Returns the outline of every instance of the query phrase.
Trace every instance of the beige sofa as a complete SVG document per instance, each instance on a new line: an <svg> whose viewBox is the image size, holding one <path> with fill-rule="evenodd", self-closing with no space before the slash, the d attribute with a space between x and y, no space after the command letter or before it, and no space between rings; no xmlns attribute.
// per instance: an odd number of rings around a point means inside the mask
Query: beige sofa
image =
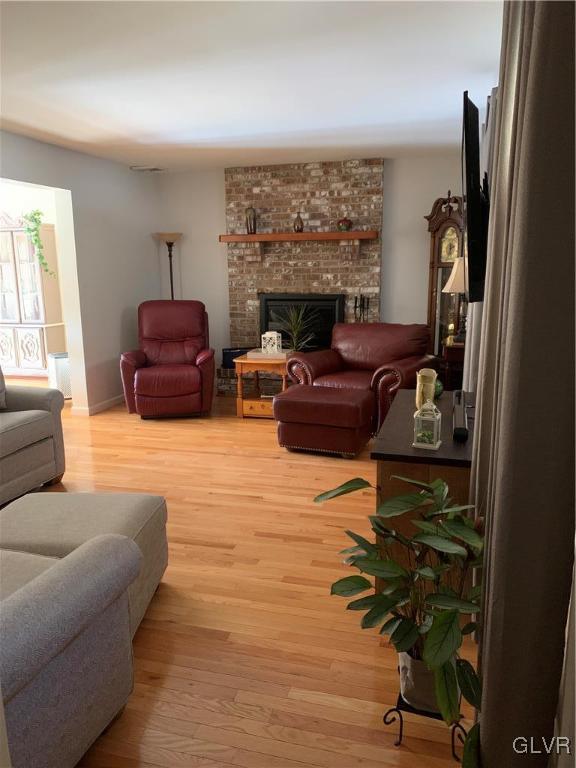
<svg viewBox="0 0 576 768"><path fill-rule="evenodd" d="M0 369L0 505L5 503L41 485L59 480L65 472L65 461L61 417L64 399L60 390L18 386L4 386L4 380Z"/></svg>
<svg viewBox="0 0 576 768"><path fill-rule="evenodd" d="M131 640L167 566L166 507L164 498L141 494L32 493L0 509L0 681L13 768L72 768L124 705L132 689L133 674Z"/></svg>

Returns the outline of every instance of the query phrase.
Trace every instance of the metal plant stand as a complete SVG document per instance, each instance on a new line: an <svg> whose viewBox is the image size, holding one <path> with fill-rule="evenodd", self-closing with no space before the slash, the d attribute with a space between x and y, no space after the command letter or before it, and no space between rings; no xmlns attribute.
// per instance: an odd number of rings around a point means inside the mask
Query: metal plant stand
<svg viewBox="0 0 576 768"><path fill-rule="evenodd" d="M398 720L399 722L399 732L397 740L393 744L400 747L403 737L404 720L402 712L405 712L437 720L442 720L442 716L438 713L431 712L415 708L410 705L398 694L397 702L395 706L386 711L383 717L383 721L384 725L391 725ZM468 733L460 723L456 723L451 726L451 748L453 759L460 764L461 761L456 751L456 740L463 744Z"/></svg>
<svg viewBox="0 0 576 768"><path fill-rule="evenodd" d="M455 745L457 739L463 746L468 733L460 723L456 723L451 726L451 748L453 757L456 762L460 763L461 761L456 752Z"/></svg>

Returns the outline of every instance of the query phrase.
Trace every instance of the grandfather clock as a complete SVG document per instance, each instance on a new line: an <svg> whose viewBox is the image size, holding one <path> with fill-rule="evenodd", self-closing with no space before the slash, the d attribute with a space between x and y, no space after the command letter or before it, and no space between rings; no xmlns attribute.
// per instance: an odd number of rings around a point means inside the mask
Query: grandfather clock
<svg viewBox="0 0 576 768"><path fill-rule="evenodd" d="M453 196L449 190L447 197L437 199L433 204L431 213L425 217L428 222L428 230L431 234L429 276L428 323L431 333L431 352L436 355L441 355L443 342L457 334L459 329L460 307L461 298L458 294L443 293L442 291L448 280L456 259L463 254L463 230L462 197Z"/></svg>

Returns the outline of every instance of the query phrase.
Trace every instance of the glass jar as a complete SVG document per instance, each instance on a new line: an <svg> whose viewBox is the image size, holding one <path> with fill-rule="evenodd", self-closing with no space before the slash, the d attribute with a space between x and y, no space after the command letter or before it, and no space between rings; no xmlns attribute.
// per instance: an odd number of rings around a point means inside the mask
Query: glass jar
<svg viewBox="0 0 576 768"><path fill-rule="evenodd" d="M414 436L413 447L428 450L438 450L441 444L441 413L429 398L414 414Z"/></svg>

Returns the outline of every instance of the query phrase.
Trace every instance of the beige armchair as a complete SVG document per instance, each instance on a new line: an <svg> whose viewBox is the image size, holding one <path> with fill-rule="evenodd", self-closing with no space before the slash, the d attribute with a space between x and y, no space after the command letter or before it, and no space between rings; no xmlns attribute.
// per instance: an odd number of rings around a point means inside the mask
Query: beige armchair
<svg viewBox="0 0 576 768"><path fill-rule="evenodd" d="M0 394L0 505L5 503L41 485L54 483L60 481L65 471L65 459L61 417L64 399L60 390L8 385ZM0 373L0 390L4 381Z"/></svg>

